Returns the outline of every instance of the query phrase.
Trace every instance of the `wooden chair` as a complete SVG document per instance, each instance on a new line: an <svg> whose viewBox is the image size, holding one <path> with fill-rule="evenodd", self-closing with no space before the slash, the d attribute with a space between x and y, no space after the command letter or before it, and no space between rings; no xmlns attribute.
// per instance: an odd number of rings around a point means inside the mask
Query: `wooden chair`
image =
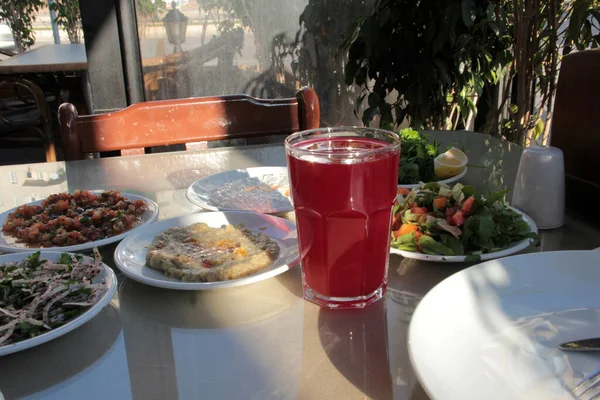
<svg viewBox="0 0 600 400"><path fill-rule="evenodd" d="M304 88L297 93L295 98L269 100L255 98L245 95L236 95L156 101L138 103L118 111L99 115L79 116L74 106L69 103L63 103L59 108L59 121L63 148L66 160L84 159L86 153L95 153L120 151L120 155L144 154L147 147L185 144L187 149L198 147L195 143L209 141L238 138L248 138L279 134L289 134L297 131L319 127L320 113L318 98L314 90L310 88Z"/></svg>
<svg viewBox="0 0 600 400"><path fill-rule="evenodd" d="M565 162L566 203L568 208L574 209L589 215L589 207L597 205L596 199L600 198L600 49L571 53L563 58L561 65L551 125L551 144L564 152ZM600 220L600 216L595 213L593 218Z"/></svg>
<svg viewBox="0 0 600 400"><path fill-rule="evenodd" d="M35 143L40 143L45 147L46 161L51 162L56 161L56 156L51 115L45 95L39 86L27 79L11 76L0 76L0 146L11 146L15 145L26 146Z"/></svg>

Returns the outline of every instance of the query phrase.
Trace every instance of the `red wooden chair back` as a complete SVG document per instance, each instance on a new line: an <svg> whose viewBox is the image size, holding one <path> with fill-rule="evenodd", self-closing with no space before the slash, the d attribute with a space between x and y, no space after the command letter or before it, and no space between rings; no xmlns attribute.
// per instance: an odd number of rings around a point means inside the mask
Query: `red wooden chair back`
<svg viewBox="0 0 600 400"><path fill-rule="evenodd" d="M244 95L234 95L144 102L135 104L119 111L99 115L79 116L75 107L69 103L62 104L59 108L59 118L62 143L66 160L83 159L87 153L119 151L121 155L143 154L146 147L186 144L186 148L195 148L194 143L226 139L258 137L279 134L288 134L298 131L319 127L320 111L318 97L312 88L304 88L297 93L296 98L280 99L259 99Z"/></svg>

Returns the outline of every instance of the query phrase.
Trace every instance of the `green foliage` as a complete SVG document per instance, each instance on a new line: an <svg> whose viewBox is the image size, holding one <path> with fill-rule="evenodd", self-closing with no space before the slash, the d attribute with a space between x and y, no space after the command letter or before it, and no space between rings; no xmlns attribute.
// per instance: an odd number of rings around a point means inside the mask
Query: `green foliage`
<svg viewBox="0 0 600 400"><path fill-rule="evenodd" d="M432 0L416 2L412 0L378 0L371 16L358 20L347 32L345 46L348 50L349 59L345 67L346 85L356 84L365 88L365 92L359 98L359 104L366 100L369 104L363 114L363 123L367 126L376 115L380 116L382 124L394 121L399 125L407 116L414 128L441 128L457 124L453 121L477 109L472 97L480 93L484 83L496 83L503 66L510 57L509 48L510 41L505 37L505 29L490 2L482 0ZM397 93L397 99L387 103L386 98Z"/></svg>
<svg viewBox="0 0 600 400"><path fill-rule="evenodd" d="M349 26L360 17L368 14L374 5L372 0L359 1L347 0L309 0L307 4L299 18L301 28L296 35L296 40L293 46L293 54L292 69L298 80L304 85L309 85L314 87L319 97L323 122L327 125L338 125L344 123L354 111L353 99L355 96L355 88L344 85L344 66L348 60L347 52L340 51L340 47L344 42L344 34Z"/></svg>
<svg viewBox="0 0 600 400"><path fill-rule="evenodd" d="M574 49L583 50L600 46L600 1L596 0L574 0L568 5L572 7L563 6L570 12L569 23L564 42L561 46L564 48L563 55L566 55Z"/></svg>
<svg viewBox="0 0 600 400"><path fill-rule="evenodd" d="M234 52L240 53L243 46L243 36L244 34L243 27L249 27L251 19L247 17L245 7L244 9L245 2L238 0L198 0L199 8L204 14L203 28L201 38L202 44L204 44L206 30L210 20L217 30L218 35L213 35L212 40L227 35L238 38L232 42Z"/></svg>
<svg viewBox="0 0 600 400"><path fill-rule="evenodd" d="M35 20L35 15L44 4L44 0L0 0L0 22L6 22L13 35L17 52L21 53L32 46L35 42L35 35L33 29L33 23Z"/></svg>
<svg viewBox="0 0 600 400"><path fill-rule="evenodd" d="M366 100L362 121L366 125L379 115L381 124L401 123L407 118L413 128L454 129L467 126L483 102L488 115L476 128L525 146L536 141L544 143L547 139L561 56L572 51L600 46L600 0L429 0L425 1L399 0L378 0L371 15L357 20L347 31L344 47L350 57L345 67L346 85L356 84L364 89L357 99L357 111Z"/></svg>
<svg viewBox="0 0 600 400"><path fill-rule="evenodd" d="M434 169L434 158L439 155L439 143L435 139L431 144L427 138L416 131L409 128L405 128L399 132L402 141L401 150L401 161L399 171L399 184L412 184L420 182L428 182L436 180Z"/></svg>
<svg viewBox="0 0 600 400"><path fill-rule="evenodd" d="M79 0L53 0L49 7L56 12L56 23L66 31L70 42L73 43L81 43L82 32L81 27L81 18L79 4Z"/></svg>
<svg viewBox="0 0 600 400"><path fill-rule="evenodd" d="M528 145L535 142L547 143L561 58L573 50L582 50L600 45L600 2L596 0L551 0L541 1L505 0L499 2L504 12L504 19L514 58L505 65L506 78L499 90L500 102L496 102L492 99L487 99L491 110L485 130L521 145Z"/></svg>
<svg viewBox="0 0 600 400"><path fill-rule="evenodd" d="M148 20L157 21L159 18L159 14L166 10L167 5L165 1L159 0L155 1L149 0L136 0L136 14L144 20Z"/></svg>

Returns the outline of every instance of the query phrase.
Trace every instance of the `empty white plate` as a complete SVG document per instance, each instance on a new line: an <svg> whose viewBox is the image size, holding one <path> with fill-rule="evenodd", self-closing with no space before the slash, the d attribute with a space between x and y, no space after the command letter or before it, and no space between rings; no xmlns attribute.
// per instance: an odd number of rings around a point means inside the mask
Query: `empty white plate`
<svg viewBox="0 0 600 400"><path fill-rule="evenodd" d="M187 190L187 197L193 204L208 210L221 211L244 210L271 214L288 212L294 210L290 195L288 172L287 167L258 167L228 171L212 175L201 179L193 183Z"/></svg>
<svg viewBox="0 0 600 400"><path fill-rule="evenodd" d="M461 271L444 280L430 291L417 306L409 328L409 351L412 363L421 383L432 399L447 400L495 400L518 399L536 400L573 399L570 390L597 368L600 361L600 353L563 352L556 347L562 342L600 336L600 253L596 251L563 251L520 255L486 262Z"/></svg>

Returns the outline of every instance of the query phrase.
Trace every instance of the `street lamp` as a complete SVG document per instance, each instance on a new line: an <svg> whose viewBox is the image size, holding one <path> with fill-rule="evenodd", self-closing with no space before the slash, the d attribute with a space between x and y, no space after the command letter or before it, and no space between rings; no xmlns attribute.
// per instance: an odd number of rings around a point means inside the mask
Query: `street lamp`
<svg viewBox="0 0 600 400"><path fill-rule="evenodd" d="M174 0L171 4L172 8L162 20L166 30L169 43L174 45L174 53L182 52L181 44L185 42L188 18L181 11L176 8L176 3Z"/></svg>

